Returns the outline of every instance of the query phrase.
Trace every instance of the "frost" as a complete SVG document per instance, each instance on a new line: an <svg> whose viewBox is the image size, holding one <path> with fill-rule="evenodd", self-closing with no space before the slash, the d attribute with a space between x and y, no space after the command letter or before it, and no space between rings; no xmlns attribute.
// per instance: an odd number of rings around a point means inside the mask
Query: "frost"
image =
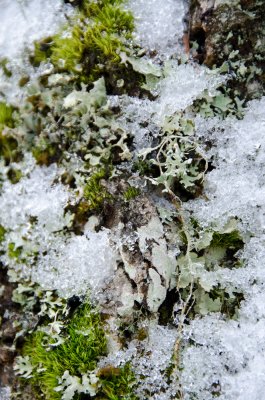
<svg viewBox="0 0 265 400"><path fill-rule="evenodd" d="M264 285L265 281L264 264L264 247L265 239L264 232L265 220L264 165L265 161L264 150L264 134L265 124L264 113L265 97L260 100L249 103L245 116L242 120L230 119L222 123L217 120L209 121L197 120L198 136L211 141L213 145L208 156L212 158L215 169L207 174L205 192L208 200L196 200L189 203L188 208L201 224L223 226L230 217L238 218L240 228L246 242L241 258L243 265L240 269L219 269L213 272L205 271L203 281L214 286L220 285L232 294L236 291L241 291L246 299L242 303L236 320L226 320L220 315L208 315L201 319L196 319L185 329L186 345L183 354L183 370L181 380L185 399L213 400L217 395L220 400L246 400L251 399L258 400L263 399L265 375L265 359L264 342L265 338Z"/></svg>
<svg viewBox="0 0 265 400"><path fill-rule="evenodd" d="M176 62L171 61L166 63L165 72L165 78L160 81L157 87L157 92L159 93L159 97L156 103L157 121L163 124L165 116L173 115L177 111L185 109L188 106L205 90L211 91L213 93L215 87L216 87L225 81L224 77L214 75L211 71L206 68L193 65L180 65Z"/></svg>
<svg viewBox="0 0 265 400"><path fill-rule="evenodd" d="M63 11L62 0L54 0L50 1L44 0L17 0L13 1L3 0L1 2L0 27L0 56L13 59L24 49L26 45L32 46L34 40L40 39L43 37L51 35L58 29L58 24L65 21L65 17Z"/></svg>
<svg viewBox="0 0 265 400"><path fill-rule="evenodd" d="M203 224L208 224L213 221L217 221L220 225L225 223L229 217L237 217L241 222L245 229L257 234L263 231L265 227L265 195L264 182L265 180L263 171L265 162L264 150L265 146L264 134L265 130L265 119L264 114L265 98L259 101L254 101L250 103L244 119L239 121L235 119L231 119L222 124L220 122L215 125L215 132L207 129L208 121L198 123L199 131L209 132L204 136L215 144L210 156L214 157L214 163L216 167L213 171L207 174L205 181L205 191L209 201L207 202L200 200L190 203L190 207Z"/></svg>
<svg viewBox="0 0 265 400"><path fill-rule="evenodd" d="M161 1L157 0L130 0L128 6L132 11L136 19L136 38L140 41L141 45L151 50L156 50L161 54L166 54L169 56L177 52L179 40L182 38L183 28L183 21L185 8L182 0L167 0L163 1L163 5L161 8Z"/></svg>
<svg viewBox="0 0 265 400"><path fill-rule="evenodd" d="M139 400L151 399L158 400L168 400L175 397L177 388L177 384L172 386L168 379L167 373L167 369L171 366L173 350L177 334L177 330L162 326L157 325L157 321L150 321L148 325L141 327L147 332L147 338L142 341L134 340L129 343L128 349L118 351L101 360L99 364L103 366L110 364L120 366L129 361L135 374L137 385L135 389L135 394L139 396Z"/></svg>
<svg viewBox="0 0 265 400"><path fill-rule="evenodd" d="M6 386L2 387L0 387L0 399L3 400L10 400L11 398L11 391L10 387Z"/></svg>
<svg viewBox="0 0 265 400"><path fill-rule="evenodd" d="M56 242L50 249L47 255L42 255L36 268L33 268L32 275L32 279L46 289L52 290L56 288L62 297L69 297L73 295L84 295L90 290L94 296L106 282L106 279L113 275L116 265L116 256L110 245L107 231L101 231L97 233L86 231L84 235L78 236L74 236L68 239L60 238L55 238Z"/></svg>
<svg viewBox="0 0 265 400"><path fill-rule="evenodd" d="M72 217L64 208L74 200L74 194L67 187L56 181L60 179L60 174L64 171L53 165L46 167L37 167L29 156L28 163L24 167L24 177L15 185L5 180L2 187L2 193L0 197L1 207L0 224L7 230L3 244L6 253L0 257L4 263L15 270L22 277L29 278L34 282L39 283L45 290L57 290L64 298L76 294L86 294L89 289L95 294L112 274L116 265L116 256L110 245L107 230L96 233L87 229L83 235L77 236L67 231L72 222Z"/></svg>
<svg viewBox="0 0 265 400"><path fill-rule="evenodd" d="M2 189L2 194L0 198L2 211L0 217L0 224L7 229L17 230L19 227L26 226L31 217L37 217L39 226L45 227L48 232L61 230L66 224L66 220L64 214L64 208L69 200L70 196L65 187L60 184L53 184L59 172L57 167L54 164L49 167L36 167L31 171L29 175L24 177L15 185L6 180L3 184Z"/></svg>

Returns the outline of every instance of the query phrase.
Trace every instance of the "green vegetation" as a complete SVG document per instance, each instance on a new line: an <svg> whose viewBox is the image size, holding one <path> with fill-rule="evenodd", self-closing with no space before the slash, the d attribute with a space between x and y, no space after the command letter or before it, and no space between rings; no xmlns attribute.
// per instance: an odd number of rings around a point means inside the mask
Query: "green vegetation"
<svg viewBox="0 0 265 400"><path fill-rule="evenodd" d="M17 143L16 139L8 132L3 131L5 127L12 128L14 127L13 112L14 111L13 107L3 102L0 102L0 157L3 157L7 164L14 160L16 155Z"/></svg>
<svg viewBox="0 0 265 400"><path fill-rule="evenodd" d="M69 396L67 399L81 399L80 393L92 393L98 394L96 398L101 399L106 399L117 400L122 398L130 400L137 399L132 394L132 385L134 377L128 364L121 368L117 368L109 366L97 370L97 364L100 357L106 355L107 351L107 343L103 325L99 314L90 304L86 303L77 310L66 326L62 342L57 346L56 340L50 337L45 333L45 329L40 329L33 333L24 346L23 351L23 357L18 358L16 369L18 374L24 378L29 379L31 384L36 390L36 395L38 399L40 389L45 398L51 400L58 400L62 398L62 391ZM72 396L68 395L71 391Z"/></svg>
<svg viewBox="0 0 265 400"><path fill-rule="evenodd" d="M5 236L6 230L1 224L0 227L0 245L2 241L3 242Z"/></svg>
<svg viewBox="0 0 265 400"><path fill-rule="evenodd" d="M29 59L31 63L34 67L38 67L42 61L43 62L44 62L52 55L51 46L53 39L52 37L48 37L39 41L35 41L34 44L34 50L32 54L30 55Z"/></svg>
<svg viewBox="0 0 265 400"><path fill-rule="evenodd" d="M130 200L135 198L135 197L139 196L140 192L140 189L135 187L129 187L124 193L124 198L126 201L130 201Z"/></svg>
<svg viewBox="0 0 265 400"><path fill-rule="evenodd" d="M239 232L235 230L234 231L227 233L221 233L223 234L216 232L213 234L213 237L211 243L212 246L219 246L224 247L227 249L232 249L236 251L243 248L244 244Z"/></svg>
<svg viewBox="0 0 265 400"><path fill-rule="evenodd" d="M3 102L0 102L0 131L5 127L3 126L7 126L12 128L14 124L12 116L13 110L13 108L9 105Z"/></svg>
<svg viewBox="0 0 265 400"><path fill-rule="evenodd" d="M4 58L0 59L0 69L1 67L6 77L9 78L12 76L12 72L11 71L8 67L8 65L7 65L9 60L7 58Z"/></svg>
<svg viewBox="0 0 265 400"><path fill-rule="evenodd" d="M111 196L107 191L102 185L100 182L102 178L103 179L106 178L106 172L103 168L93 174L89 179L84 189L84 197L87 203L87 208L90 210L100 210L103 204L104 200L109 199L111 199Z"/></svg>
<svg viewBox="0 0 265 400"><path fill-rule="evenodd" d="M101 76L113 74L116 81L123 75L118 72L126 67L120 65L121 58L119 52L125 52L128 46L127 41L131 39L134 26L133 17L131 13L122 9L123 0L101 0L96 2L90 1L85 1L76 17L72 22L72 27L68 28L56 35L53 39L53 43L51 47L51 61L60 69L69 71L80 76L81 80L85 82L93 82ZM39 52L37 52L37 60L39 57Z"/></svg>

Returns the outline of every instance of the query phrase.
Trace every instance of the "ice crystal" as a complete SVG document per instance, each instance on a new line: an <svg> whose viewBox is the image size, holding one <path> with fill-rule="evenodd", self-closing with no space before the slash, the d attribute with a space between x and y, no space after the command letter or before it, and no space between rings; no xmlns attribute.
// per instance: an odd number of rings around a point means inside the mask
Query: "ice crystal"
<svg viewBox="0 0 265 400"><path fill-rule="evenodd" d="M67 297L76 294L85 294L90 288L94 295L104 283L106 278L112 274L115 266L116 256L109 243L107 230L96 233L87 229L83 235L76 236L67 229L71 227L72 217L64 208L74 200L74 194L65 186L59 182L62 171L54 164L48 167L40 167L35 165L30 156L29 161L24 167L24 176L17 184L13 184L7 180L4 181L0 198L1 206L0 224L6 229L4 244L5 252L1 258L3 262L16 270L22 276L29 278L34 282L38 283L47 290L52 289L57 290L62 296Z"/></svg>
<svg viewBox="0 0 265 400"><path fill-rule="evenodd" d="M133 372L135 373L137 385L135 392L140 400L150 399L159 400L170 400L176 394L177 386L168 380L167 373L168 368L170 368L172 360L173 349L176 338L177 330L162 326L157 325L156 321L151 321L148 325L141 327L147 332L147 338L141 341L135 339L130 342L127 349L120 350L101 360L100 365L104 366L110 364L118 366L124 365L126 362L130 362Z"/></svg>
<svg viewBox="0 0 265 400"><path fill-rule="evenodd" d="M264 182L265 180L263 171L265 162L264 150L265 146L264 134L265 130L265 120L264 115L265 97L258 101L254 101L250 103L244 119L240 120L232 119L224 123L218 122L212 130L208 128L209 122L199 123L199 131L205 130L204 138L213 142L214 146L210 154L216 167L213 171L208 174L205 181L205 189L208 201L199 200L191 203L191 208L203 224L211 223L213 220L225 223L227 219L233 216L239 218L246 229L254 233L258 233L263 231L265 226L265 195Z"/></svg>
<svg viewBox="0 0 265 400"><path fill-rule="evenodd" d="M163 5L161 8L161 1L157 0L130 0L129 7L132 11L136 20L136 34L142 45L151 50L156 50L161 54L167 54L168 56L177 52L179 41L183 33L183 21L185 8L182 0L167 0L163 1Z"/></svg>
<svg viewBox="0 0 265 400"><path fill-rule="evenodd" d="M0 387L0 399L3 400L10 400L11 396L11 391L10 387L4 386L6 387Z"/></svg>
<svg viewBox="0 0 265 400"><path fill-rule="evenodd" d="M32 46L33 41L52 34L57 30L58 24L64 21L63 6L61 0L52 1L42 0L17 0L13 1L3 0L1 2L0 29L0 56L12 59L20 53L26 45Z"/></svg>
<svg viewBox="0 0 265 400"><path fill-rule="evenodd" d="M265 378L265 368L264 332L265 324L264 299L264 289L265 277L263 265L264 256L264 217L265 213L264 192L264 129L265 125L264 114L264 97L259 101L253 101L249 105L244 118L239 121L234 119L228 120L224 123L213 121L213 125L207 121L208 129L204 124L205 134L202 133L203 125L201 120L197 126L199 134L211 141L213 146L209 153L216 168L207 175L205 193L208 199L190 202L189 207L201 224L224 224L228 218L235 217L241 221L241 230L245 238L246 244L241 256L243 268L229 270L225 269L213 272L205 272L207 282L229 288L231 293L240 289L246 299L242 303L237 320L226 320L220 315L209 315L201 319L195 319L186 330L186 338L193 341L191 346L187 343L183 355L183 363L182 382L185 400L193 396L200 400L213 400L217 395L220 400L244 400L251 399L260 400L263 396L263 389Z"/></svg>
<svg viewBox="0 0 265 400"><path fill-rule="evenodd" d="M72 295L84 295L90 290L93 296L105 285L107 279L113 275L116 264L116 256L110 245L107 231L95 232L86 231L84 235L74 236L68 239L57 237L53 238L56 242L51 247L49 252L41 257L38 264L33 270L32 275L32 279L46 289L57 289L59 293L62 297L69 297Z"/></svg>

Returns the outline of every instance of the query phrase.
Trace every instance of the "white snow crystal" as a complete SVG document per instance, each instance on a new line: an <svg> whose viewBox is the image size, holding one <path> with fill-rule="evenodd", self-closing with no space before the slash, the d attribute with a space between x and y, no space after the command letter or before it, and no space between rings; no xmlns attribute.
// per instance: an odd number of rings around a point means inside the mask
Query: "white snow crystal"
<svg viewBox="0 0 265 400"><path fill-rule="evenodd" d="M179 41L183 34L183 21L185 9L183 0L165 0L162 2L159 0L130 0L128 6L132 11L135 17L136 27L136 38L138 38L141 44L151 50L156 50L161 54L167 54L168 56L175 53L179 50Z"/></svg>

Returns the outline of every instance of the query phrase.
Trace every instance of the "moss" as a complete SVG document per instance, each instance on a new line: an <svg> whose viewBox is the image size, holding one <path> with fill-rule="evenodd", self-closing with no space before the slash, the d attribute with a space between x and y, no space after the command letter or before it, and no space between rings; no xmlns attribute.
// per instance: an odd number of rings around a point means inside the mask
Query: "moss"
<svg viewBox="0 0 265 400"><path fill-rule="evenodd" d="M148 160L144 160L140 158L138 160L134 162L132 169L133 173L134 172L138 171L140 176L148 175L152 174L152 165L150 161Z"/></svg>
<svg viewBox="0 0 265 400"><path fill-rule="evenodd" d="M137 398L132 392L132 387L135 381L135 377L133 373L129 364L126 364L124 367L120 368L110 366L103 368L99 370L98 375L100 378L101 386L102 386L101 390L107 398L107 399L114 400L126 399L127 400L136 400Z"/></svg>
<svg viewBox="0 0 265 400"><path fill-rule="evenodd" d="M75 20L71 20L72 26L68 27L54 37L51 49L51 60L56 67L62 70L75 74L82 82L91 83L98 79L101 75L105 77L108 91L126 92L126 86L128 85L129 90L135 90L135 86L140 87L143 80L141 74L134 72L130 66L128 67L121 63L120 52L128 52L129 42L132 38L132 34L134 27L134 23L132 14L122 8L123 1L115 0L100 0L96 2L90 1L84 1ZM119 87L118 82L122 78L126 83L123 88Z"/></svg>
<svg viewBox="0 0 265 400"><path fill-rule="evenodd" d="M95 65L104 63L108 60L115 63L121 61L117 52L125 49L123 41L130 38L134 27L132 14L120 8L120 1L104 1L94 2L86 1L83 6L77 18L77 22L68 33L67 37L62 34L56 35L53 42L51 60L56 65L61 65L68 70L73 72L77 72L81 64L85 66L86 72L95 79L94 74L97 70Z"/></svg>
<svg viewBox="0 0 265 400"><path fill-rule="evenodd" d="M5 127L3 126L7 126L11 128L14 126L14 123L12 115L14 110L13 111L13 107L3 102L0 102L0 130L1 130Z"/></svg>
<svg viewBox="0 0 265 400"><path fill-rule="evenodd" d="M9 69L7 65L8 64L8 60L7 58L4 58L0 59L0 69L1 67L6 77L10 78L12 75L12 73L10 69Z"/></svg>
<svg viewBox="0 0 265 400"><path fill-rule="evenodd" d="M236 251L243 248L244 244L239 232L235 230L229 233L225 233L221 234L217 232L214 233L213 236L211 243L212 246L218 246L223 247L227 249L231 249L235 251Z"/></svg>
<svg viewBox="0 0 265 400"><path fill-rule="evenodd" d="M32 153L38 165L49 165L59 159L61 155L61 153L57 146L54 144L49 144L48 142L44 141L42 142L44 143L39 143L39 145L32 148Z"/></svg>
<svg viewBox="0 0 265 400"><path fill-rule="evenodd" d="M0 157L1 157L5 160L6 164L8 164L12 161L16 161L18 144L15 138L2 134L0 130Z"/></svg>
<svg viewBox="0 0 265 400"><path fill-rule="evenodd" d="M46 37L48 38L45 38L40 41L35 41L34 44L34 49L33 53L29 56L29 59L31 63L34 67L38 67L42 61L43 62L44 62L48 60L52 53L51 48L52 43L54 38L50 37Z"/></svg>
<svg viewBox="0 0 265 400"><path fill-rule="evenodd" d="M99 314L90 304L86 303L76 311L65 330L65 339L63 343L56 347L47 345L48 336L41 330L34 332L24 345L23 352L25 359L28 359L33 369L32 375L29 379L36 392L37 398L45 398L51 400L58 400L62 398L62 393L54 390L58 385L59 379L67 370L71 376L80 376L96 369L98 360L102 356L106 355L107 349L107 343L103 325ZM121 368L110 366L99 369L97 375L100 381L99 391L95 399L106 399L117 400L122 398L130 400L137 399L132 394L132 385L134 381L134 376L128 364ZM74 397L75 400L83 398L82 396L76 393ZM42 394L39 393L40 389Z"/></svg>
<svg viewBox="0 0 265 400"><path fill-rule="evenodd" d="M28 84L30 80L30 77L27 75L28 76L24 75L26 76L22 76L19 81L19 83L18 81L19 87L23 87L26 86L27 82Z"/></svg>
<svg viewBox="0 0 265 400"><path fill-rule="evenodd" d="M124 199L127 201L129 201L140 195L140 189L135 187L129 187L124 193Z"/></svg>
<svg viewBox="0 0 265 400"><path fill-rule="evenodd" d="M11 182L11 183L15 184L19 182L23 175L21 171L17 169L13 168L10 168L7 174L8 177Z"/></svg>
<svg viewBox="0 0 265 400"><path fill-rule="evenodd" d="M3 241L5 236L6 230L1 224L0 226L0 245Z"/></svg>
<svg viewBox="0 0 265 400"><path fill-rule="evenodd" d="M16 260L19 260L20 257L22 252L22 247L16 247L15 243L9 243L8 248L8 255L11 259L12 258Z"/></svg>
<svg viewBox="0 0 265 400"><path fill-rule="evenodd" d="M110 200L112 197L102 185L100 182L102 179L106 178L106 170L102 169L93 174L89 179L84 189L84 198L87 202L85 207L87 212L87 210L100 210L102 207L105 200L108 199ZM83 206L84 208L84 204L82 202Z"/></svg>
<svg viewBox="0 0 265 400"><path fill-rule="evenodd" d="M82 374L95 369L98 361L99 357L106 354L106 340L100 316L89 304L84 304L74 315L66 329L65 341L60 345L49 350L44 345L47 336L41 331L36 331L28 340L24 346L23 352L24 356L29 356L32 365L35 371L30 381L36 389L40 389L47 399L56 400L61 398L61 394L54 391L54 388L58 386L58 379L63 375L66 370L73 376Z"/></svg>

